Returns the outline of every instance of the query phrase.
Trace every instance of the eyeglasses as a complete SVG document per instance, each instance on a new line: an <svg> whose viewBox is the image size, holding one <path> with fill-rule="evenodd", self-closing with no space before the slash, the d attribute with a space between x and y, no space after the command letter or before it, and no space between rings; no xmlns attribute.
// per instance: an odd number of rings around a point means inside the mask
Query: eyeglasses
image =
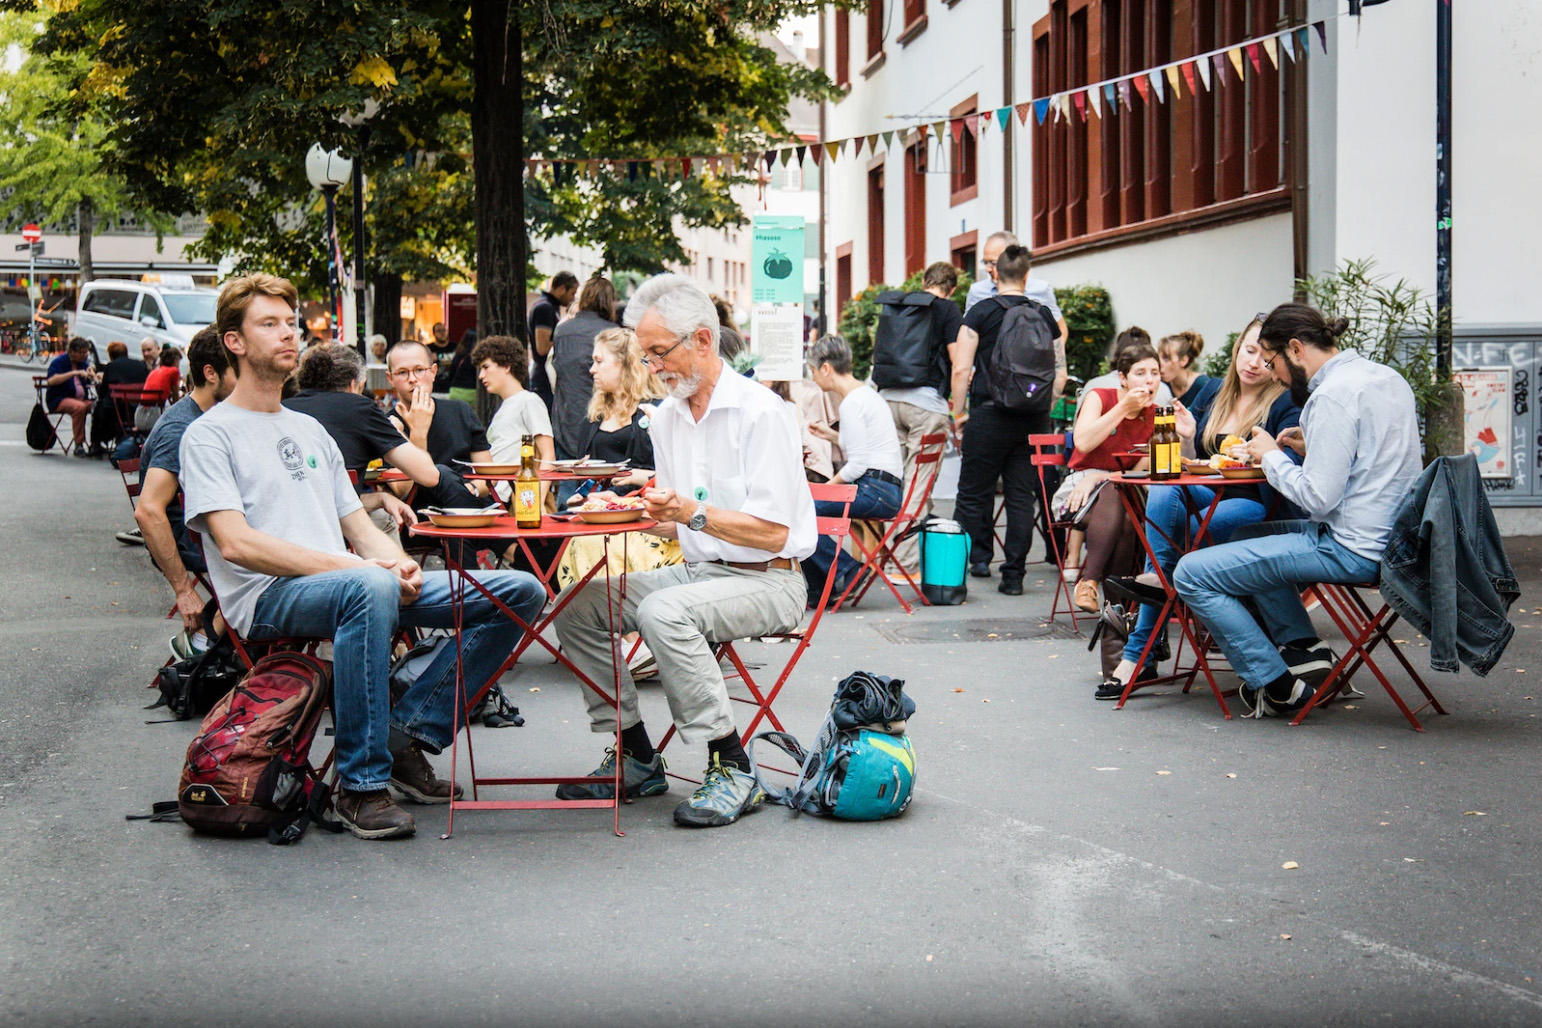
<svg viewBox="0 0 1542 1028"><path fill-rule="evenodd" d="M981 261L982 265L989 268L993 268L997 266L997 260L986 259Z"/></svg>
<svg viewBox="0 0 1542 1028"><path fill-rule="evenodd" d="M654 367L662 367L666 358L675 350L686 343L689 337L679 339L673 346L672 346L661 352L657 353L644 352L643 357L644 363Z"/></svg>
<svg viewBox="0 0 1542 1028"><path fill-rule="evenodd" d="M402 368L392 372L393 377L406 379L426 376L435 374L436 370L434 367L424 366L409 368Z"/></svg>

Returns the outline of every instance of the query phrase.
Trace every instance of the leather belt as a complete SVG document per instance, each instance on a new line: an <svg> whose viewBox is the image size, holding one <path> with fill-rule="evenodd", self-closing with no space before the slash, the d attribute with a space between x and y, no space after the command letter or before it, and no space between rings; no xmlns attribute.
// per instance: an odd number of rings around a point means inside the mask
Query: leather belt
<svg viewBox="0 0 1542 1028"><path fill-rule="evenodd" d="M887 482L897 486L903 487L903 482L901 478L885 471L877 469L870 469L858 478L864 478L871 477L881 481Z"/></svg>
<svg viewBox="0 0 1542 1028"><path fill-rule="evenodd" d="M779 557L767 561L757 562L739 562L714 559L706 562L732 567L737 569L757 571L778 570L799 570L800 566L796 559Z"/></svg>

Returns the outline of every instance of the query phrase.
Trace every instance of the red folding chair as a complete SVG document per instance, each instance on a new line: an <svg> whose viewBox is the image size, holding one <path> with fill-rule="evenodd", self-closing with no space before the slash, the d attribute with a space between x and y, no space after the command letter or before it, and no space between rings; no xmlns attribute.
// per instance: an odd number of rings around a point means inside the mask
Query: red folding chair
<svg viewBox="0 0 1542 1028"><path fill-rule="evenodd" d="M908 615L914 611L885 572L886 565L896 568L922 605L930 605L920 585L896 558L893 547L902 535L913 530L928 509L931 494L940 471L946 436L941 433L923 435L915 460L915 472L897 515L891 519L859 519L854 527L864 529L866 535L854 531L850 536L863 567L833 604L831 609L838 611L846 602L855 607L875 582L882 581L894 595Z"/></svg>
<svg viewBox="0 0 1542 1028"><path fill-rule="evenodd" d="M114 384L108 386L109 395L118 424L118 437L137 436L148 434L138 432L134 425L134 416L136 408L141 405L159 405L164 401L159 393L147 392L138 384Z"/></svg>
<svg viewBox="0 0 1542 1028"><path fill-rule="evenodd" d="M795 641L793 651L769 688L762 688L750 674L750 668L735 649L733 640L711 640L714 655L719 662L726 656L749 695L743 697L730 694L730 700L756 707L756 711L740 737L745 746L751 741L763 721L768 721L775 731L785 731L772 706L790 677L796 665L810 645L824 614L830 607L831 594L839 562L832 561L824 582L819 600L806 626L763 637L769 639ZM845 503L847 513L857 491L854 485L810 484L809 488L815 501ZM844 512L841 516L816 518L818 535L834 537L838 549L850 531L850 517ZM655 748L661 752L676 733L676 727L672 724ZM696 781L670 772L671 776L689 781Z"/></svg>
<svg viewBox="0 0 1542 1028"><path fill-rule="evenodd" d="M141 489L139 478L140 460L137 458L119 459L116 463L130 504L131 514L137 512L137 504Z"/></svg>
<svg viewBox="0 0 1542 1028"><path fill-rule="evenodd" d="M1053 622L1062 612L1070 616L1074 631L1080 632L1080 624L1071 586L1065 579L1065 556L1061 540L1072 527L1072 521L1056 521L1047 510L1049 493L1046 488L1045 467L1064 467L1067 463L1065 436L1061 434L1031 434L1027 439L1032 450L1031 461L1038 476L1041 495L1045 496L1046 510L1042 519L1048 527L1048 533L1055 571L1055 584L1049 621ZM1081 618L1092 619L1096 616L1081 612Z"/></svg>
<svg viewBox="0 0 1542 1028"><path fill-rule="evenodd" d="M70 446L64 442L60 432L62 426L71 419L71 415L65 411L48 412L46 399L47 375L33 375L32 379L38 404L45 413L52 427L53 437L40 453L47 453L56 445L67 455Z"/></svg>
<svg viewBox="0 0 1542 1028"><path fill-rule="evenodd" d="M1354 674L1363 666L1369 669L1414 730L1425 731L1416 714L1428 708L1441 715L1447 713L1389 633L1400 616L1384 601L1376 611L1367 603L1362 593L1377 588L1375 582L1362 584L1319 583L1313 587L1322 607L1347 640L1347 648L1327 677L1290 723L1297 726L1316 707L1330 702L1347 689ZM1371 655L1379 646L1384 646L1397 659L1424 697L1425 702L1411 710Z"/></svg>

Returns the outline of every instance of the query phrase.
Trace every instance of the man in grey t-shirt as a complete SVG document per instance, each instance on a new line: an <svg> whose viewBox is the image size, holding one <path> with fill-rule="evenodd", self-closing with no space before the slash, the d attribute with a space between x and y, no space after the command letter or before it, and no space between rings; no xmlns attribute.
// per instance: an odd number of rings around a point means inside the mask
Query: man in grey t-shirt
<svg viewBox="0 0 1542 1028"><path fill-rule="evenodd" d="M349 482L339 449L317 420L280 405L283 383L295 367L299 353L294 323L295 289L284 279L262 274L232 279L221 289L215 325L236 369L237 383L227 400L195 421L183 435L180 453L187 525L213 541L205 550L213 586L228 624L249 638L331 637L335 645L333 707L339 787L337 816L357 837L374 839L414 834L415 820L392 800L388 786L421 804L450 801L451 785L436 778L422 751L438 752L454 738L456 646L442 646L393 704L388 676L398 627L453 629L456 621L448 573L425 573L373 524ZM483 588L465 590L461 647L467 691L487 682L519 641L521 625L502 616L488 593L529 624L545 605L545 588L529 573L472 572Z"/></svg>

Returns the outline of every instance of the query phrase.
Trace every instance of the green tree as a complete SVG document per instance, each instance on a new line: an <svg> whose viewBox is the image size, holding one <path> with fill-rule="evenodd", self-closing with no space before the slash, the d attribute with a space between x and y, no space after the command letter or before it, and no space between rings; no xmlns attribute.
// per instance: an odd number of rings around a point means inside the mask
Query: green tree
<svg viewBox="0 0 1542 1028"><path fill-rule="evenodd" d="M48 26L47 10L0 12L0 55L17 54L19 63L0 62L0 189L11 188L10 202L23 219L57 223L77 217L81 281L93 278L92 241L96 217L116 215L128 204L126 182L111 170L112 152L108 121L83 85L92 65L88 57L78 52L48 54L36 45ZM152 224L164 228L167 219L152 219Z"/></svg>

